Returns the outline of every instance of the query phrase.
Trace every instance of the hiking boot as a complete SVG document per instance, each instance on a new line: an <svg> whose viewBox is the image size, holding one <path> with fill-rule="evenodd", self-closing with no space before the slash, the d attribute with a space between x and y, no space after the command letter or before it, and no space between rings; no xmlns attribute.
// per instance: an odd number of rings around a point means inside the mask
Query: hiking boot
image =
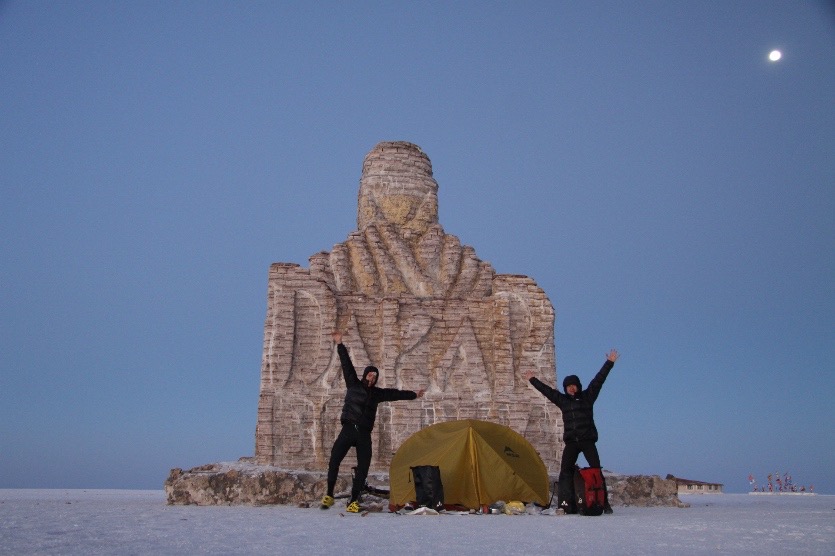
<svg viewBox="0 0 835 556"><path fill-rule="evenodd" d="M348 505L346 509L347 512L354 513L358 513L362 510L361 509L358 502L359 501L353 500Z"/></svg>
<svg viewBox="0 0 835 556"><path fill-rule="evenodd" d="M327 509L331 507L334 503L335 501L333 497L329 495L326 495L322 498L321 503L321 508L323 509Z"/></svg>

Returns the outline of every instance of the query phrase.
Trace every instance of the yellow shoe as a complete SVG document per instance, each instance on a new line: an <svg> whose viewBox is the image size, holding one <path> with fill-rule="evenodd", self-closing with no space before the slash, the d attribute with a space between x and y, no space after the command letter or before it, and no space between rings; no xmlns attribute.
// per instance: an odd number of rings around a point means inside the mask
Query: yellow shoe
<svg viewBox="0 0 835 556"><path fill-rule="evenodd" d="M361 509L357 501L354 501L350 502L346 509L347 512L355 513L359 513Z"/></svg>
<svg viewBox="0 0 835 556"><path fill-rule="evenodd" d="M333 505L335 501L333 497L329 495L325 495L322 499L321 504L321 508L324 509L330 508Z"/></svg>

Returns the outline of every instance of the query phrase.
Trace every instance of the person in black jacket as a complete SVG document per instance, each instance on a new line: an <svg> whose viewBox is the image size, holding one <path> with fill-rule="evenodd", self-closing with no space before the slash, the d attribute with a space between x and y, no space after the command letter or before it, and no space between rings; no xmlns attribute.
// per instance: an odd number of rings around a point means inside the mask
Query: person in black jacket
<svg viewBox="0 0 835 556"><path fill-rule="evenodd" d="M564 428L564 444L558 481L558 506L569 514L575 511L572 493L574 471L579 454L583 454L590 467L601 467L599 455L596 446L598 435L593 416L593 405L599 394L602 386L619 355L613 348L607 355L606 361L584 391L577 375L567 375L563 382L564 394L538 380L530 370L523 375L533 387L561 409ZM612 513L606 491L605 513Z"/></svg>
<svg viewBox="0 0 835 556"><path fill-rule="evenodd" d="M373 366L366 366L361 380L357 374L346 348L342 343L342 334L335 331L332 335L340 359L343 375L347 388L340 420L342 424L342 428L332 448L329 464L327 482L327 494L322 498L321 506L324 510L334 504L333 494L341 462L347 454L351 447L355 448L357 459L356 473L354 477L350 501L346 509L350 512L360 512L359 499L365 484L372 456L372 444L371 433L375 423L378 403L401 400L413 400L423 396L424 390L414 391L389 388L379 388L375 385L379 377L379 370Z"/></svg>

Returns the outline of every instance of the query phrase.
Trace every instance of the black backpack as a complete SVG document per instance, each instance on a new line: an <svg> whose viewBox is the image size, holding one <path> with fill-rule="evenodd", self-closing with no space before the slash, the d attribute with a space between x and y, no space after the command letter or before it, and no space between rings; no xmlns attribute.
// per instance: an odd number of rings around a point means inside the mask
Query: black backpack
<svg viewBox="0 0 835 556"><path fill-rule="evenodd" d="M440 468L436 466L423 465L410 468L414 479L417 507L427 507L438 511L443 509L444 499L443 487L441 479Z"/></svg>

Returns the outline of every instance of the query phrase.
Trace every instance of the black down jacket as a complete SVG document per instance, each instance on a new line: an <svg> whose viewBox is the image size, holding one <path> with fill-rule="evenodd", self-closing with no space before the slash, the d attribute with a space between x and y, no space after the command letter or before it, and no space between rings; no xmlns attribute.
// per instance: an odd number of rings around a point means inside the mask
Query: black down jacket
<svg viewBox="0 0 835 556"><path fill-rule="evenodd" d="M349 356L348 352L344 345L340 343L337 348L347 389L340 420L344 424L353 424L369 431L373 429L376 417L378 403L401 400L414 400L418 395L413 391L389 388L367 387L358 376ZM373 368L366 368L363 379L368 372Z"/></svg>
<svg viewBox="0 0 835 556"><path fill-rule="evenodd" d="M601 388L614 364L612 361L607 360L592 380L588 388L584 390L580 389L573 397L552 388L535 378L530 378L530 383L542 394L561 409L563 418L564 430L563 440L567 442L598 441L598 432L594 422L593 405L597 398Z"/></svg>

